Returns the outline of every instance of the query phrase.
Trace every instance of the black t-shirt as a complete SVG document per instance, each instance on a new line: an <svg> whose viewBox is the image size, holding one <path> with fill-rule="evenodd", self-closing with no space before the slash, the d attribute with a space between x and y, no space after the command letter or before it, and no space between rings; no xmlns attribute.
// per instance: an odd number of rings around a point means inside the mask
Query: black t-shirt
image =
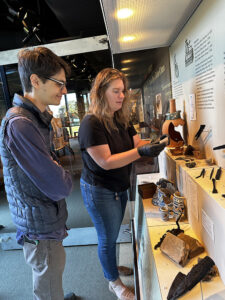
<svg viewBox="0 0 225 300"><path fill-rule="evenodd" d="M80 126L78 139L80 144L84 166L81 177L87 182L92 185L104 187L112 191L116 192L125 191L129 186L129 179L131 167L131 164L117 169L105 170L95 163L95 162L88 153L86 149L93 146L108 144L112 154L124 152L133 149L134 145L133 140L133 136L137 134L132 124L126 129L119 124L117 124L118 131L114 129L110 134L107 130L104 125L96 116L92 115L87 115L82 121Z"/></svg>

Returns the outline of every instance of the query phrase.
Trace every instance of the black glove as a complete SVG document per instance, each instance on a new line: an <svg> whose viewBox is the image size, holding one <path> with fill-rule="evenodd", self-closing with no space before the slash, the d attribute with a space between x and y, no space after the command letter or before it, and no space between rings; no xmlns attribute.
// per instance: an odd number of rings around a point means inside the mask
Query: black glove
<svg viewBox="0 0 225 300"><path fill-rule="evenodd" d="M165 141L166 146L169 145L170 141L169 135L165 134L163 135L158 138L156 138L158 139L154 141L150 144L155 144L164 143Z"/></svg>
<svg viewBox="0 0 225 300"><path fill-rule="evenodd" d="M169 135L165 134L160 137L160 141L158 142L163 143L165 143L167 147L168 144L169 146L170 140Z"/></svg>
<svg viewBox="0 0 225 300"><path fill-rule="evenodd" d="M148 144L141 146L137 148L139 155L142 156L155 157L159 155L161 151L165 148L166 144L167 143L161 143L157 144Z"/></svg>

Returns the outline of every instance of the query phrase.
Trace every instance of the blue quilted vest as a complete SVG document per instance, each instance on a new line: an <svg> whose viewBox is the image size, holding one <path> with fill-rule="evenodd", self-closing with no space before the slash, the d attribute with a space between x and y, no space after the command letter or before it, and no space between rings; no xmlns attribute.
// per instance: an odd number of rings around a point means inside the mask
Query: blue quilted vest
<svg viewBox="0 0 225 300"><path fill-rule="evenodd" d="M25 173L18 165L4 142L6 127L10 119L21 116L30 119L40 132L51 154L50 135L50 130L49 128L52 116L47 111L42 113L27 99L16 94L13 101L14 106L8 110L5 117L2 121L0 132L0 154L2 159L5 188L13 221L18 229L25 233L40 234L52 233L65 227L65 223L68 215L65 200L63 199L57 202L50 199L41 192L33 183Z"/></svg>

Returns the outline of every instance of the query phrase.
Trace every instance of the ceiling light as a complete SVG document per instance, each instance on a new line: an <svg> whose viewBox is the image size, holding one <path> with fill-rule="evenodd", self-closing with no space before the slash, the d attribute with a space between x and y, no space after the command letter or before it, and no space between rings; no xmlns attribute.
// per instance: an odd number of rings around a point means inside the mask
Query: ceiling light
<svg viewBox="0 0 225 300"><path fill-rule="evenodd" d="M129 63L133 61L134 60L128 59L127 60L123 60L122 63Z"/></svg>
<svg viewBox="0 0 225 300"><path fill-rule="evenodd" d="M124 8L117 11L117 18L120 19L124 19L129 17L133 15L133 10L128 8Z"/></svg>
<svg viewBox="0 0 225 300"><path fill-rule="evenodd" d="M122 39L123 42L128 42L133 40L136 38L133 36L124 36Z"/></svg>
<svg viewBox="0 0 225 300"><path fill-rule="evenodd" d="M125 71L131 69L129 68L121 68L122 71Z"/></svg>

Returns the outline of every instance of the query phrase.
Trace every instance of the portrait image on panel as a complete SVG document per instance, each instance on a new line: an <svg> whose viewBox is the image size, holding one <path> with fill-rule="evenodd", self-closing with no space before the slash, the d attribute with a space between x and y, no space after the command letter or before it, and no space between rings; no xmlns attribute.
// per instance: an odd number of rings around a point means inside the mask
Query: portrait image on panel
<svg viewBox="0 0 225 300"><path fill-rule="evenodd" d="M189 39L186 39L185 42L185 64L186 68L188 66L193 62L194 58L194 53L193 48L191 44Z"/></svg>
<svg viewBox="0 0 225 300"><path fill-rule="evenodd" d="M178 78L179 76L179 70L178 65L176 59L176 54L174 54L174 69L175 77Z"/></svg>
<svg viewBox="0 0 225 300"><path fill-rule="evenodd" d="M160 92L158 95L157 93L155 97L156 99L156 115L159 116L157 115L162 114L162 96Z"/></svg>

